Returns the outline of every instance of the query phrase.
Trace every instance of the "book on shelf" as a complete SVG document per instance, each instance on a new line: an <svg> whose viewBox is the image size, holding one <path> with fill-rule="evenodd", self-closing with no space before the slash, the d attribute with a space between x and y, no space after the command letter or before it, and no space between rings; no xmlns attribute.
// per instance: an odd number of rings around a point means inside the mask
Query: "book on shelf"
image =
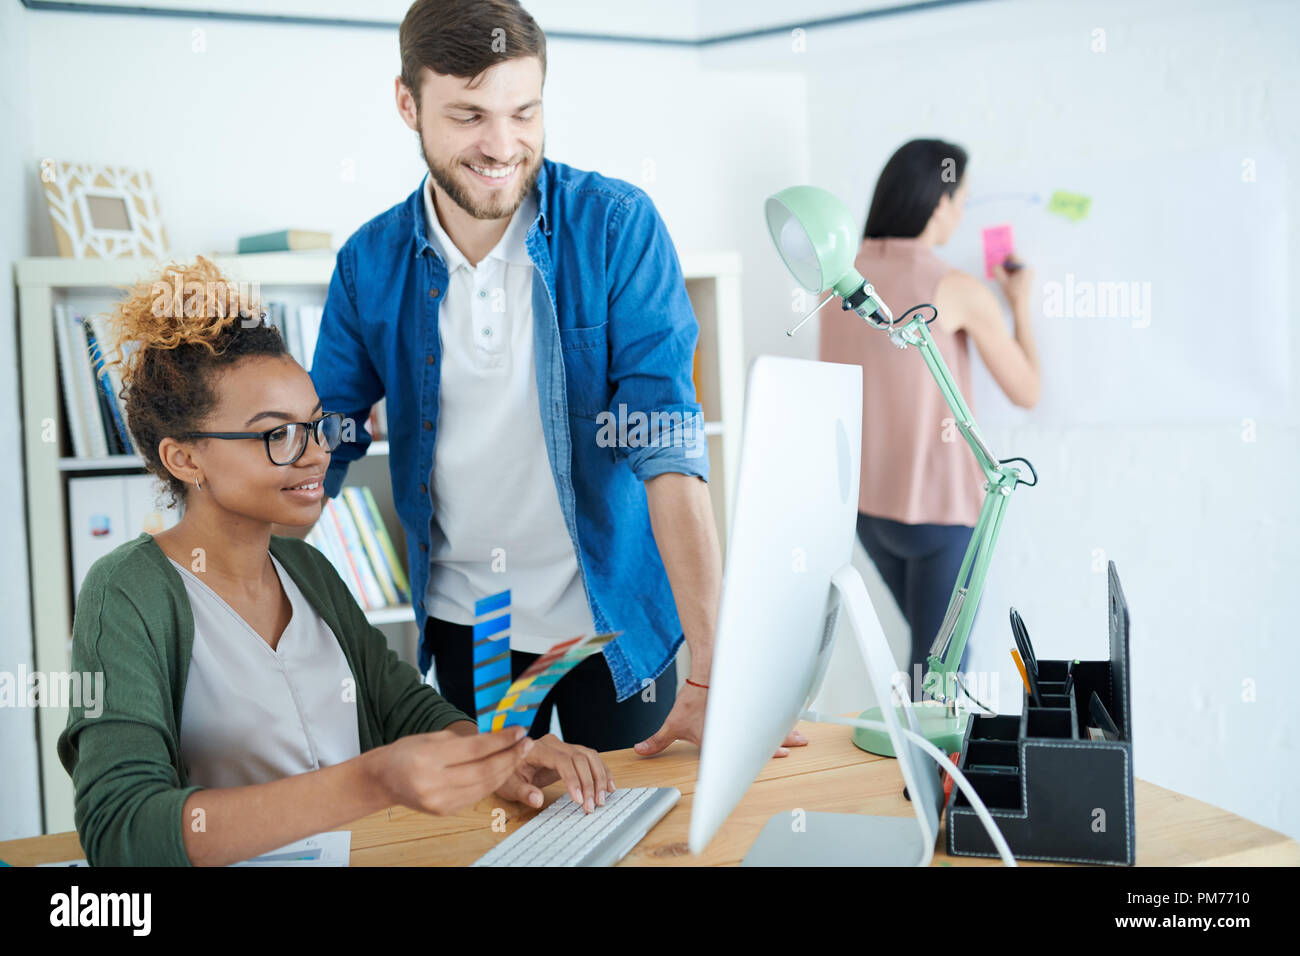
<svg viewBox="0 0 1300 956"><path fill-rule="evenodd" d="M331 248L332 234L328 232L296 229L288 229L269 233L240 237L238 241L238 254L246 254L284 251L327 250Z"/></svg>
<svg viewBox="0 0 1300 956"><path fill-rule="evenodd" d="M386 562L380 550L369 520L369 511L355 488L343 488L340 496L349 509L352 522L355 526L362 546L382 595L382 600L385 605L391 606L399 603L395 583L386 567Z"/></svg>
<svg viewBox="0 0 1300 956"><path fill-rule="evenodd" d="M83 409L80 394L78 371L75 367L76 355L72 348L68 320L64 307L60 304L54 307L56 344L64 419L67 425L73 454L78 457L89 457L95 453L89 446L89 434L83 424Z"/></svg>
<svg viewBox="0 0 1300 956"><path fill-rule="evenodd" d="M701 402L701 388L699 374L699 349L696 348L692 357L692 380L695 398L695 402Z"/></svg>
<svg viewBox="0 0 1300 956"><path fill-rule="evenodd" d="M304 369L310 370L323 315L323 306L305 305L297 307L297 335L301 358L299 360Z"/></svg>
<svg viewBox="0 0 1300 956"><path fill-rule="evenodd" d="M57 357L62 405L71 443L71 453L80 459L139 454L130 436L129 425L121 395L123 388L122 367L112 343L106 314L86 316L59 303L54 306ZM322 305L303 305L293 308L278 300L265 303L266 323L276 328L295 360L309 371L324 311ZM368 413L364 425L374 441L387 441L386 405L382 398ZM132 353L139 343L125 343L123 358Z"/></svg>
<svg viewBox="0 0 1300 956"><path fill-rule="evenodd" d="M83 327L96 385L100 410L111 455L123 455L133 453L132 448L108 373L102 351L91 321L84 321Z"/></svg>
<svg viewBox="0 0 1300 956"><path fill-rule="evenodd" d="M63 409L74 456L85 458L135 453L121 399L121 370L118 364L108 364L115 350L108 346L108 331L104 317L87 317L56 303L54 310L56 344Z"/></svg>
<svg viewBox="0 0 1300 956"><path fill-rule="evenodd" d="M139 342L124 343L120 356L114 347L107 316L101 312L88 318L100 348L103 361L103 370L107 377L106 388L111 397L114 420L127 454L138 454L130 435L123 393L123 362L139 347Z"/></svg>
<svg viewBox="0 0 1300 956"><path fill-rule="evenodd" d="M276 301L269 301L265 307L265 323L275 328L287 345L288 341L284 315L284 304Z"/></svg>
<svg viewBox="0 0 1300 956"><path fill-rule="evenodd" d="M368 610L385 606L385 601L370 563L366 555L349 508L343 503L338 503L331 513L337 526L345 546L350 564L365 596L363 607Z"/></svg>
<svg viewBox="0 0 1300 956"><path fill-rule="evenodd" d="M305 539L326 556L364 611L409 603L409 588L406 577L369 488L347 487L335 498L325 500L320 518Z"/></svg>
<svg viewBox="0 0 1300 956"><path fill-rule="evenodd" d="M266 323L276 328L293 358L306 370L310 369L323 315L323 305L304 305L293 308L278 300L272 300L265 303Z"/></svg>
<svg viewBox="0 0 1300 956"><path fill-rule="evenodd" d="M68 329L68 346L72 353L73 372L82 436L82 445L90 456L105 458L108 454L107 438L103 428L97 390L83 331L84 321L81 316L68 314L66 318Z"/></svg>
<svg viewBox="0 0 1300 956"><path fill-rule="evenodd" d="M377 540L390 572L394 577L396 589L399 593L399 603L409 602L409 585L401 563L389 537L371 489L367 486L361 486L360 491L369 514L372 527L378 529ZM345 492L358 489L344 489Z"/></svg>

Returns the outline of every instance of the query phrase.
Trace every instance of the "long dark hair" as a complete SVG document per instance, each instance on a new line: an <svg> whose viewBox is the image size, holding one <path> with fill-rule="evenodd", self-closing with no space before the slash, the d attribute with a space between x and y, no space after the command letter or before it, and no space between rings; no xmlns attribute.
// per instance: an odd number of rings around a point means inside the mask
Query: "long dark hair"
<svg viewBox="0 0 1300 956"><path fill-rule="evenodd" d="M943 195L952 195L962 180L967 162L967 152L960 146L936 139L917 139L906 143L895 151L880 174L869 210L862 238L914 238L922 232Z"/></svg>

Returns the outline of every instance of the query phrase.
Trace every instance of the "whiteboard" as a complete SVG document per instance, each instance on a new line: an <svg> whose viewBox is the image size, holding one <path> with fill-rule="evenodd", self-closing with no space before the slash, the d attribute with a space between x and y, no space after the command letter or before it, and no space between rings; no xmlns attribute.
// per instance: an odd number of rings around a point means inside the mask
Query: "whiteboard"
<svg viewBox="0 0 1300 956"><path fill-rule="evenodd" d="M1017 256L1034 268L1032 312L1043 382L1040 404L1029 411L1008 402L981 362L972 362L973 410L980 425L1237 423L1283 413L1289 390L1288 277L1285 170L1281 157L1272 151L1241 149L1200 154L1057 164L1033 170L972 168L962 224L938 254L950 264L983 279L982 229L1003 223L1012 225ZM1052 211L1052 196L1060 190L1090 198L1086 214L1077 220ZM985 280L1005 304L995 281Z"/></svg>

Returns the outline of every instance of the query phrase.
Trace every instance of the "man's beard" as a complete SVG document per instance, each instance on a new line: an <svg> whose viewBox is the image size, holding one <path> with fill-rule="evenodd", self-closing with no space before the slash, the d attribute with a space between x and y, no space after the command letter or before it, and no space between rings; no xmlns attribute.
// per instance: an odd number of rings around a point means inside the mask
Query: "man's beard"
<svg viewBox="0 0 1300 956"><path fill-rule="evenodd" d="M521 169L518 175L523 175L522 186L517 192L513 201L509 203L498 201L488 205L481 205L475 202L472 196L463 188L452 167L439 165L431 161L425 149L421 130L417 134L420 145L421 154L434 180L453 202L474 218L482 220L495 220L512 216L535 186L541 167L541 158L544 154L544 140L531 168L525 172ZM457 160L456 167L460 169L466 168Z"/></svg>

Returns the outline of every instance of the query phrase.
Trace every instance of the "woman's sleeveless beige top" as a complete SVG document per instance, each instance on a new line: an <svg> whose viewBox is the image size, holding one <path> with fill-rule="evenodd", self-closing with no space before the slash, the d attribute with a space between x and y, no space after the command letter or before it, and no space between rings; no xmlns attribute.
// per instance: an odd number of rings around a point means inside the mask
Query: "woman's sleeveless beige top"
<svg viewBox="0 0 1300 956"><path fill-rule="evenodd" d="M975 526L984 496L985 477L968 445L954 424L954 416L917 348L897 349L885 331L872 328L854 313L843 310L837 297L821 312L819 358L824 361L860 365L864 368L862 458L859 512L910 524L955 524ZM921 303L933 303L938 282L950 268L920 239L864 239L854 264L897 318ZM947 366L973 414L969 355L966 332L945 333L937 320L928 327Z"/></svg>

